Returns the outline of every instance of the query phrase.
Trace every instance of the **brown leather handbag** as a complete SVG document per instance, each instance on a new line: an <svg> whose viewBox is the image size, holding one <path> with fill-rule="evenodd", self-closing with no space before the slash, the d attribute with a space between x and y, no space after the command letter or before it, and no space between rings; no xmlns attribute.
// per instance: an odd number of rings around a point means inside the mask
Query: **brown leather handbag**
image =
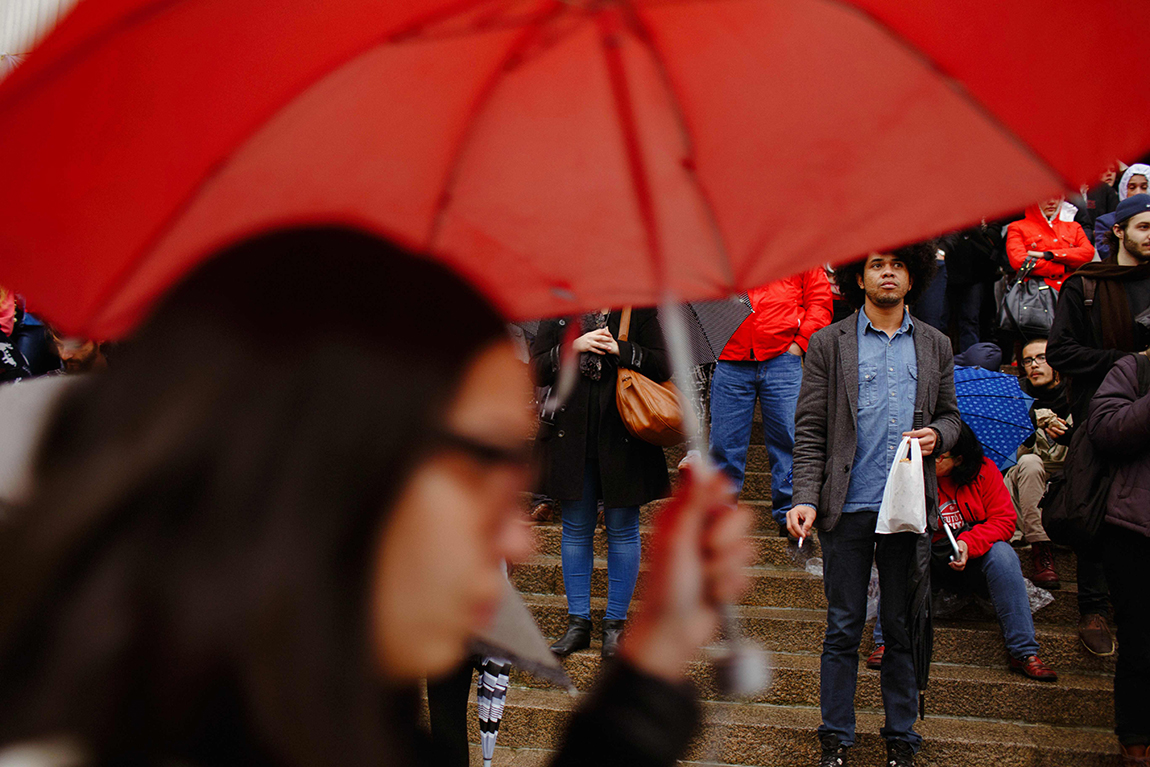
<svg viewBox="0 0 1150 767"><path fill-rule="evenodd" d="M633 435L647 442L664 447L676 445L685 441L685 433L678 389L671 383L657 383L637 371L619 365L616 394L617 408L625 426ZM626 307L622 313L618 341L627 341L631 314L631 307Z"/></svg>

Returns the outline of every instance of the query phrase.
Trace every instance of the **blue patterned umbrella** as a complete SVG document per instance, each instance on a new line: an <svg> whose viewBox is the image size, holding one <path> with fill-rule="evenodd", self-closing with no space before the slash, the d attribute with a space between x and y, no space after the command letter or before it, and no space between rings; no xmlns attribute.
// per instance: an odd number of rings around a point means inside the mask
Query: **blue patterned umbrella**
<svg viewBox="0 0 1150 767"><path fill-rule="evenodd" d="M1016 376L977 367L955 366L954 375L959 411L980 441L986 453L1002 471L1015 464L1017 447L1034 432L1029 412L1034 399L1022 391Z"/></svg>

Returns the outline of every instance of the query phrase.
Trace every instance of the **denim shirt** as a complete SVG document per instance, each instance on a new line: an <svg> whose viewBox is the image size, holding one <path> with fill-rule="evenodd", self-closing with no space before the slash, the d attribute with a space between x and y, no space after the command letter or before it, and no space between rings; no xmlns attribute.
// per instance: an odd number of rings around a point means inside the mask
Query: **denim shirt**
<svg viewBox="0 0 1150 767"><path fill-rule="evenodd" d="M917 363L914 339L914 326L909 311L904 310L903 322L893 337L875 328L863 309L859 311L857 327L858 351L858 389L857 446L843 512L876 511L880 508L887 477L903 433L912 429L917 388Z"/></svg>

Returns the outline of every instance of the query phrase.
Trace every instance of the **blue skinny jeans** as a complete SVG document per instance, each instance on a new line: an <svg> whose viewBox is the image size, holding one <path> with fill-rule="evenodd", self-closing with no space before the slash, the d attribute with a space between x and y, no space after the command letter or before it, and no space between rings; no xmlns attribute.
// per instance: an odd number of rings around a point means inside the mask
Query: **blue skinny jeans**
<svg viewBox="0 0 1150 767"><path fill-rule="evenodd" d="M590 619L590 597L593 562L593 538L597 519L598 503L602 495L597 468L589 463L585 470L582 496L578 501L562 501L562 531L561 552L562 570L569 614ZM608 540L608 585L606 619L625 620L638 576L640 560L639 506L604 508L604 515Z"/></svg>

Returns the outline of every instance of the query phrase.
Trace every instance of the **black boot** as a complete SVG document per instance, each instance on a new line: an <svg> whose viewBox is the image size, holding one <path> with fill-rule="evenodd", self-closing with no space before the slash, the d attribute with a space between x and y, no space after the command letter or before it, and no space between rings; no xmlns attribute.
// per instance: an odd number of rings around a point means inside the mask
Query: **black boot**
<svg viewBox="0 0 1150 767"><path fill-rule="evenodd" d="M621 619L605 619L603 622L602 645L601 656L603 660L608 660L614 657L617 653L620 636L624 629L625 620Z"/></svg>
<svg viewBox="0 0 1150 767"><path fill-rule="evenodd" d="M569 614L567 630L563 637L550 646L551 651L560 657L564 657L578 650L590 647L591 623L590 619Z"/></svg>

